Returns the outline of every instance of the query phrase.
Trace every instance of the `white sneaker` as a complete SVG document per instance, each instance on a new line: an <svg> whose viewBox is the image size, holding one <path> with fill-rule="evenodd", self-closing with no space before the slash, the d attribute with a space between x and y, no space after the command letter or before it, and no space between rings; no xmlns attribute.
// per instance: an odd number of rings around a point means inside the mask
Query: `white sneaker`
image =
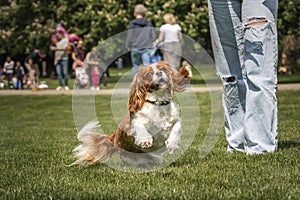
<svg viewBox="0 0 300 200"><path fill-rule="evenodd" d="M68 86L65 86L65 90L68 91L70 90Z"/></svg>
<svg viewBox="0 0 300 200"><path fill-rule="evenodd" d="M98 87L96 87L96 90L99 91L101 89Z"/></svg>
<svg viewBox="0 0 300 200"><path fill-rule="evenodd" d="M62 89L61 85L60 87L59 85L56 89L56 91L61 91Z"/></svg>
<svg viewBox="0 0 300 200"><path fill-rule="evenodd" d="M93 87L91 87L90 90L94 91L96 89Z"/></svg>

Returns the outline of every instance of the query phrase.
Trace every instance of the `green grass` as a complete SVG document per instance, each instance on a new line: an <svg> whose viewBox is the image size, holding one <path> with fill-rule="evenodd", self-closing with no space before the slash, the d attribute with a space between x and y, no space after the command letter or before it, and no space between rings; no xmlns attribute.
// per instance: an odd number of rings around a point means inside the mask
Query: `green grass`
<svg viewBox="0 0 300 200"><path fill-rule="evenodd" d="M105 165L97 165L92 167L82 168L77 166L69 167L64 166L74 161L71 157L71 151L78 143L72 115L72 96L1 96L0 135L0 171L0 199L154 199L300 199L300 193L300 137L299 133L300 107L299 101L300 92L279 92L279 150L273 154L248 156L238 153L226 154L226 141L223 133L211 154L203 159L198 158L199 148L206 132L210 110L208 105L210 101L208 93L198 94L202 119L196 138L191 146L179 160L164 168L156 171L145 173L127 173L110 168ZM97 115L102 124L105 132L112 133L117 126L114 122L110 107L111 96L96 96L96 103Z"/></svg>
<svg viewBox="0 0 300 200"><path fill-rule="evenodd" d="M278 82L281 83L299 83L300 81L300 74L299 72L291 75L289 75L279 74L278 77Z"/></svg>

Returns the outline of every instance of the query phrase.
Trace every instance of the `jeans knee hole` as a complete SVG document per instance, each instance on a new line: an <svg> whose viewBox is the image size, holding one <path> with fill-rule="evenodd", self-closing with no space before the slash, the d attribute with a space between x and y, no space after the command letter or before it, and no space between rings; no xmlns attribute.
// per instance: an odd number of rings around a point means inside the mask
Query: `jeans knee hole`
<svg viewBox="0 0 300 200"><path fill-rule="evenodd" d="M226 83L233 84L236 82L236 77L235 76L232 76L228 77L224 77L222 78Z"/></svg>
<svg viewBox="0 0 300 200"><path fill-rule="evenodd" d="M245 27L251 27L262 26L268 24L268 20L265 18L252 18L248 20L245 22Z"/></svg>

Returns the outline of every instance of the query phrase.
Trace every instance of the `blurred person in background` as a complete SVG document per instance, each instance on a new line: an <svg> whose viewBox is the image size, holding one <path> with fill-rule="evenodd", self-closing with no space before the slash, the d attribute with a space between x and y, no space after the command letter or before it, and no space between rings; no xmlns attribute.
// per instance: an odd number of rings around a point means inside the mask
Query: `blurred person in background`
<svg viewBox="0 0 300 200"><path fill-rule="evenodd" d="M117 66L118 71L118 75L122 75L123 64L123 60L120 56L120 58L118 58L115 62Z"/></svg>
<svg viewBox="0 0 300 200"><path fill-rule="evenodd" d="M46 71L46 52L43 50L35 50L25 58L25 62L24 64L27 70L29 75L29 79L30 87L34 90L38 88L40 72L39 69L39 63L42 63L43 69L44 70Z"/></svg>
<svg viewBox="0 0 300 200"><path fill-rule="evenodd" d="M17 79L16 84L15 90L16 89L23 89L23 78L25 74L25 71L23 66L22 66L20 61L17 61L16 63L15 70L15 74Z"/></svg>
<svg viewBox="0 0 300 200"><path fill-rule="evenodd" d="M7 56L3 66L3 71L5 74L5 76L7 80L7 84L9 89L12 89L13 87L12 79L14 74L14 67L15 63L11 58L10 56Z"/></svg>
<svg viewBox="0 0 300 200"><path fill-rule="evenodd" d="M96 47L93 47L91 51L87 54L85 61L86 65L88 66L90 79L90 83L94 82L93 81L92 74L91 74L93 70L96 66L97 67L99 72L100 78L100 79L98 82L99 86L101 86L101 82L104 86L104 88L107 88L107 83L105 77L105 72L107 71L107 67L103 61L102 61L100 57L99 52L98 53ZM100 88L101 87L98 87L98 91ZM93 88L90 89L93 90ZM96 88L97 90L97 87Z"/></svg>
<svg viewBox="0 0 300 200"><path fill-rule="evenodd" d="M161 26L159 30L160 32L159 38L154 42L154 45L158 45L159 43L163 41L162 49L163 57L164 61L165 61L172 67L174 71L178 72L181 62L181 57L182 51L181 42L182 38L181 27L176 23L176 19L174 15L170 13L166 13L163 17L165 24Z"/></svg>
<svg viewBox="0 0 300 200"><path fill-rule="evenodd" d="M131 20L129 24L129 29L127 33L126 46L126 48L131 50L131 59L133 67L132 70L132 74L134 78L139 68L142 65L146 66L150 64L150 57L151 49L153 46L153 42L155 39L155 31L151 23L145 18L144 18L146 10L146 9L143 5L139 4L140 5L136 5L134 9L134 13L135 19Z"/></svg>
<svg viewBox="0 0 300 200"><path fill-rule="evenodd" d="M63 83L62 79L64 78L64 88L66 91L69 90L68 83L68 60L69 62L68 51L69 40L66 36L65 38L64 32L60 31L59 31L55 34L57 34L58 42L56 43L56 47L51 45L50 50L55 51L54 65L56 66L56 70L58 77L59 86L55 89L58 91L62 90L63 88Z"/></svg>
<svg viewBox="0 0 300 200"><path fill-rule="evenodd" d="M78 67L84 67L84 63L85 53L83 49L83 40L79 40L77 44L72 53L73 64L72 67L74 69Z"/></svg>
<svg viewBox="0 0 300 200"><path fill-rule="evenodd" d="M5 83L4 82L5 76L2 68L1 67L0 65L0 89L3 89L5 87Z"/></svg>

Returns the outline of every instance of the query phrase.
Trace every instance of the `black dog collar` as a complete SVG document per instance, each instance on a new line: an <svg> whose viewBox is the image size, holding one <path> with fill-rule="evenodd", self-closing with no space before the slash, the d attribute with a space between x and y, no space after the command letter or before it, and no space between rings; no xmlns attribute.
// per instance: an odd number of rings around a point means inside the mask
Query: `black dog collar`
<svg viewBox="0 0 300 200"><path fill-rule="evenodd" d="M164 101L151 101L147 99L146 102L157 105L163 105L161 106L168 105L170 102L170 100Z"/></svg>

